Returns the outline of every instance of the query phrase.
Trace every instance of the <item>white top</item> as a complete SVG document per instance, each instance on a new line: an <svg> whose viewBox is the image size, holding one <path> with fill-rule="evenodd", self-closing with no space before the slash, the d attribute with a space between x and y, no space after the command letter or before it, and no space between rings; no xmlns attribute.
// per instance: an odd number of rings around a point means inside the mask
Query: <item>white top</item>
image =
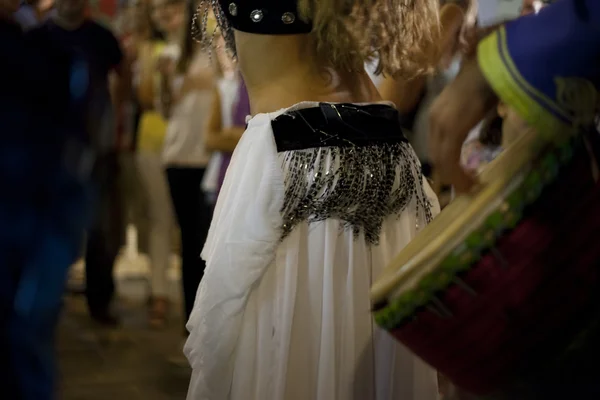
<svg viewBox="0 0 600 400"><path fill-rule="evenodd" d="M166 133L162 157L164 165L191 167L206 167L209 161L209 155L205 149L204 142L204 132L210 109L212 95L210 90L198 90L187 93L178 103L173 106Z"/></svg>
<svg viewBox="0 0 600 400"><path fill-rule="evenodd" d="M202 254L208 264L196 297L195 306L187 325L190 332L184 351L193 369L187 400L436 400L436 373L374 324L370 309L369 291L373 281L425 223L425 217L419 210L417 196L425 197L431 202L433 214L439 213L439 205L434 193L422 177L409 144L401 144L406 157L395 170L395 182L390 193L399 188L406 176L424 185L407 191L408 201L402 211L380 220L379 244L370 244L362 231L341 228L342 221L329 218L315 221L298 221L286 237L281 238L285 223L282 212L291 196L292 202L304 185L290 184L298 177L310 186L314 165L327 166L335 177L340 172L341 158L336 147L277 152L271 121L285 111L317 106L317 103L301 103L289 109L253 117L233 155L216 207L208 238ZM296 161L314 157L318 159L305 176ZM357 171L357 179L367 179L379 171Z"/></svg>
<svg viewBox="0 0 600 400"><path fill-rule="evenodd" d="M176 103L172 107L164 142L162 156L163 163L168 166L203 168L208 164L210 157L204 146L204 133L209 115L212 96L210 89L205 90L193 90L188 92ZM168 57L177 62L181 52L179 46L170 45L165 47L161 53L161 57ZM185 78L181 73L172 81L173 91L179 91ZM206 58L201 53L192 61L197 61L198 58Z"/></svg>

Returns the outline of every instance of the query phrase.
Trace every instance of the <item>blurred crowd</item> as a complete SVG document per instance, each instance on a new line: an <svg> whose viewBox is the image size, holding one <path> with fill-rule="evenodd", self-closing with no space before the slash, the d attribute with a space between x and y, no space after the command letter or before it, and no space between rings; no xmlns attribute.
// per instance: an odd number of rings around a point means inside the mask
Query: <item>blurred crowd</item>
<svg viewBox="0 0 600 400"><path fill-rule="evenodd" d="M85 289L91 317L103 324L114 325L119 321L111 311L111 301L115 290L113 266L125 239L125 227L132 223L141 230L141 245L150 255L151 277L150 324L156 327L164 326L169 304L166 283L171 251L180 247L185 310L188 317L204 267L199 255L209 227L212 209L232 152L244 130L245 118L249 113L247 94L233 61L225 52L221 37L214 35L212 48L202 51L192 35L192 21L196 6L193 2L163 0L128 2L121 4L112 26L106 26L90 18L87 0L60 0L55 2L43 0L19 5L13 17L28 38L49 42L70 57L81 58L87 69L82 78L87 85L81 114L71 113L68 119L81 119L79 128L94 159L90 180L91 188L95 190L92 227L86 231L85 258ZM181 233L181 241L174 235L177 224Z"/></svg>
<svg viewBox="0 0 600 400"><path fill-rule="evenodd" d="M44 393L43 381L51 385L52 336L60 308L58 291L62 291L70 266L79 258L84 266L84 285L90 317L102 325L114 326L120 323L112 305L115 294L114 265L126 242L126 226L139 227L141 247L150 257L149 325L158 328L165 326L170 306L167 283L172 251L180 250L184 315L188 318L205 265L199 256L209 228L212 209L234 147L241 136L249 110L247 95L234 63L224 51L218 34L213 37L212 48L202 51L192 36L192 20L196 5L182 0L153 0L121 4L112 26L94 19L87 0L32 1L7 0L0 3L3 52L12 56L1 68L7 82L2 93L0 108L3 125L2 162L2 184L14 188L14 193L2 197L2 265L15 265L4 278L2 326L13 326L9 334L26 350L29 343L44 342L46 351L28 350L47 367L29 375L39 383L30 388ZM32 321L43 321L46 327L30 338ZM13 297L22 303L22 314L13 315L10 305ZM2 367L10 369L12 354L2 354ZM30 204L33 197L44 206ZM40 318L30 318L37 311L43 314Z"/></svg>

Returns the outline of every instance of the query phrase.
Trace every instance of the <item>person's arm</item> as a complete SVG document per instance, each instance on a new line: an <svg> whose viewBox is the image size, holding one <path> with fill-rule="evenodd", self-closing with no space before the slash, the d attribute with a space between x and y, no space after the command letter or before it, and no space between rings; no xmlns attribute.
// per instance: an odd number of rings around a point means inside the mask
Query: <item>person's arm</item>
<svg viewBox="0 0 600 400"><path fill-rule="evenodd" d="M152 42L146 41L139 44L138 51L139 81L136 92L138 101L143 110L150 110L154 109L154 85L154 77L155 69L154 71L155 64L153 60L154 56Z"/></svg>
<svg viewBox="0 0 600 400"><path fill-rule="evenodd" d="M114 106L116 110L120 110L130 98L131 92L131 81L132 83L131 69L129 63L123 60L120 64L116 65L111 74L110 80L111 84L111 94Z"/></svg>
<svg viewBox="0 0 600 400"><path fill-rule="evenodd" d="M475 181L460 167L460 150L467 134L485 115L495 103L498 95L535 128L551 132L562 129L561 122L545 111L536 98L523 91L512 75L505 72L514 67L505 65L506 49L509 56L516 57L530 66L534 63L541 63L542 72L553 78L547 69L557 65L569 70L569 76L578 77L592 73L600 68L600 2L596 0L565 0L549 6L537 15L524 17L501 26L478 44L476 57L469 60L455 81L448 86L433 104L430 115L430 152L432 161L439 170L445 183L453 184L458 192L467 192ZM547 32L539 41L532 32ZM500 34L507 38L501 41L497 40ZM507 49L498 48L501 42Z"/></svg>
<svg viewBox="0 0 600 400"><path fill-rule="evenodd" d="M245 131L245 127L239 126L233 126L223 130L221 139L216 143L214 143L215 150L227 152L233 152L235 149Z"/></svg>
<svg viewBox="0 0 600 400"><path fill-rule="evenodd" d="M208 131L205 145L207 150L212 151L233 152L242 136L245 131L244 127L236 126L224 129L219 132L215 131Z"/></svg>
<svg viewBox="0 0 600 400"><path fill-rule="evenodd" d="M438 172L441 183L453 185L458 193L465 192L471 188L474 182L473 178L463 170L460 164L462 146L469 132L485 117L487 113L494 105L497 98L486 81L475 58L471 58L465 62L462 70L454 81L447 86L433 104L430 110L430 128L429 137L430 157L434 166Z"/></svg>
<svg viewBox="0 0 600 400"><path fill-rule="evenodd" d="M205 146L207 150L211 151L215 151L214 145L216 141L218 141L219 136L222 129L222 123L221 104L220 95L218 89L215 87L213 90L213 98L208 120L205 129Z"/></svg>
<svg viewBox="0 0 600 400"><path fill-rule="evenodd" d="M166 120L170 117L173 105L179 98L180 87L175 87L181 85L176 84L177 78L175 74L175 62L170 58L161 57L157 62L158 78L159 80L156 95L155 103L157 109ZM179 79L184 79L180 77Z"/></svg>
<svg viewBox="0 0 600 400"><path fill-rule="evenodd" d="M220 96L217 89L215 88L213 96L213 102L205 132L205 146L207 150L214 151L233 152L245 130L245 127L234 127L223 129L222 126L222 114Z"/></svg>
<svg viewBox="0 0 600 400"><path fill-rule="evenodd" d="M130 64L128 59L125 55L118 40L111 31L105 30L104 45L106 50L105 54L106 60L111 67L109 78L110 90L114 106L116 110L121 110L125 102L129 100L131 93L131 85L132 81Z"/></svg>
<svg viewBox="0 0 600 400"><path fill-rule="evenodd" d="M118 40L110 31L106 30L105 45L107 61L112 68L109 74L109 85L112 102L115 113L117 125L117 148L122 149L129 146L131 138L125 136L128 132L124 132L124 124L126 109L130 99L132 78L129 60L125 57Z"/></svg>
<svg viewBox="0 0 600 400"><path fill-rule="evenodd" d="M120 150L132 149L133 133L126 130L127 107L129 103L131 94L131 82L132 82L130 65L124 58L113 70L110 77L110 90L112 99L113 107L115 111L115 120L117 124L116 139L116 147Z"/></svg>

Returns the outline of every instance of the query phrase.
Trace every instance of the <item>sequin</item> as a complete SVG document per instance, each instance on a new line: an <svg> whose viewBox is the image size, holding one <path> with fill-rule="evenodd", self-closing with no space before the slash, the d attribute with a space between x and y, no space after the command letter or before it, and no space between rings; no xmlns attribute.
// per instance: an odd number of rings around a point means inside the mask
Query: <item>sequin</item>
<svg viewBox="0 0 600 400"><path fill-rule="evenodd" d="M294 23L295 19L295 15L294 14L290 12L287 12L282 15L282 22L285 24L290 24Z"/></svg>
<svg viewBox="0 0 600 400"><path fill-rule="evenodd" d="M253 22L260 22L263 18L263 12L259 10L255 10L251 12L250 17L251 18Z"/></svg>
<svg viewBox="0 0 600 400"><path fill-rule="evenodd" d="M400 217L401 213L413 202L416 206L418 220L425 226L432 218L432 209L429 200L425 194L419 162L409 144L401 142L394 144L381 144L362 147L327 147L285 152L281 154L284 171L286 171L284 204L281 211L283 216L282 239L286 237L298 224L304 221L311 223L331 219L340 220L340 229L352 231L356 238L362 231L368 243L375 244L379 242L383 221L390 216Z"/></svg>
<svg viewBox="0 0 600 400"><path fill-rule="evenodd" d="M229 10L230 15L235 16L233 17L237 16L237 5L234 3L230 3L228 8Z"/></svg>

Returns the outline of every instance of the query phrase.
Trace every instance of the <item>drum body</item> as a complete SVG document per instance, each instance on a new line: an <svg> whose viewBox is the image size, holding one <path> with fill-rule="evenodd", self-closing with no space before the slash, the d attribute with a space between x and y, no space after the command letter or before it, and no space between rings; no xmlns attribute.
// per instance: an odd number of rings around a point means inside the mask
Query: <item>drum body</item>
<svg viewBox="0 0 600 400"><path fill-rule="evenodd" d="M434 271L421 278L411 290L396 294L375 305L375 320L397 339L459 387L476 395L491 394L558 363L572 351L594 323L600 320L600 186L593 180L590 158L582 142L569 145L572 153L560 162L560 151L545 158L533 169L522 185L505 200L505 207L491 214L468 235L467 239L442 261ZM514 205L528 196L533 196L522 209L515 210ZM550 172L551 179L543 178Z"/></svg>

